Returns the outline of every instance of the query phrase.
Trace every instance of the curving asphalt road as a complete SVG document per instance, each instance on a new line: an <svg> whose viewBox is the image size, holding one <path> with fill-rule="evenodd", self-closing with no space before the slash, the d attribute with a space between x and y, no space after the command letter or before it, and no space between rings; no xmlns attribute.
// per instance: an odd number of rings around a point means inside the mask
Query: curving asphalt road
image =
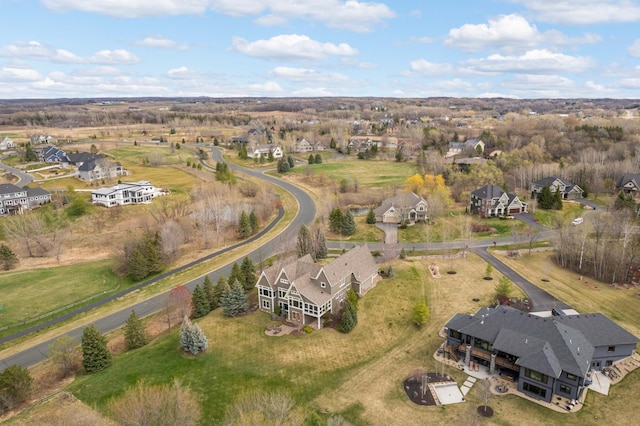
<svg viewBox="0 0 640 426"><path fill-rule="evenodd" d="M19 179L15 184L16 186L23 187L27 185L33 181L33 177L30 174L23 171L6 165L0 162L0 168L15 175Z"/></svg>
<svg viewBox="0 0 640 426"><path fill-rule="evenodd" d="M478 240L438 243L404 244L405 249L426 250L441 250L449 248L469 248L486 261L492 263L494 267L510 279L526 293L536 310L549 310L554 307L567 308L569 307L525 279L487 251L486 247L498 244L511 244L514 240L511 236L489 240ZM316 207L312 198L303 190L289 183L265 174L261 171L247 169L228 163L231 169L269 182L283 188L294 196L299 204L298 212L291 224L279 235L247 255L256 263L280 251L294 240L301 224L311 224L316 215ZM153 297L101 318L94 323L103 333L119 328L124 324L133 309L141 318L161 310L167 293ZM279 217L259 234L246 241L229 247L147 281L123 292L52 321L34 328L40 329L71 317L122 296L139 288L152 284L165 277L227 252L260 237L269 230L279 221L283 214L282 208ZM4 367L16 364L25 367L33 365L46 359L49 345L59 336L56 337L13 355L0 360ZM212 282L217 282L220 275L229 275L233 262L212 271L208 274ZM355 242L327 242L329 248L348 249L357 244ZM84 326L73 329L66 333L76 340L80 340ZM214 161L223 161L222 152L217 148L210 148ZM383 250L387 246L383 243L366 243L371 250ZM547 237L550 231L531 221L541 232L539 239ZM200 277L185 284L191 289L204 278ZM0 341L6 341L19 336L13 335ZM31 329L18 334L23 335L35 330Z"/></svg>
<svg viewBox="0 0 640 426"><path fill-rule="evenodd" d="M280 251L283 244L287 243L296 236L301 223L310 224L315 216L315 204L310 196L300 188L257 171L241 168L229 163L231 169L268 181L277 185L292 193L297 200L301 207L291 224L278 236L247 255L256 263ZM237 244L211 254L182 267L170 271L102 301L98 302L59 318L8 337L0 341L8 341L18 337L67 319L100 305L106 303L145 286L150 285L167 276L176 273L253 241L260 237L269 230L279 221L283 214L281 209L278 218L256 236ZM147 316L161 310L167 293L157 295L151 298L110 314L94 322L100 331L104 333L120 328L126 321L132 309L141 317ZM36 364L46 359L49 345L60 335L0 360L3 368L13 365L18 365L26 367ZM233 262L208 273L210 278L215 284L221 274L226 276L230 273ZM65 333L80 342L84 325ZM217 161L222 161L222 155L220 150L212 147L212 156ZM185 284L192 290L197 284L202 282L203 276Z"/></svg>

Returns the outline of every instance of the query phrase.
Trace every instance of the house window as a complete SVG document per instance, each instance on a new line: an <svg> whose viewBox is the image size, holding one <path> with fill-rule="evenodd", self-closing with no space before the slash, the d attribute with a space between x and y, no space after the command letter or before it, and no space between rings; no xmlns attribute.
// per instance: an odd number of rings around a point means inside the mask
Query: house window
<svg viewBox="0 0 640 426"><path fill-rule="evenodd" d="M615 346L609 346L608 348L608 352L615 352Z"/></svg>
<svg viewBox="0 0 640 426"><path fill-rule="evenodd" d="M612 360L608 360L605 362L605 366L607 367L611 367L613 365L613 361Z"/></svg>
<svg viewBox="0 0 640 426"><path fill-rule="evenodd" d="M527 382L526 381L523 385L523 390L526 392L540 396L542 398L546 398L546 390L534 385Z"/></svg>
<svg viewBox="0 0 640 426"><path fill-rule="evenodd" d="M290 305L296 308L300 308L302 304L300 300L295 299L291 299L290 301Z"/></svg>
<svg viewBox="0 0 640 426"><path fill-rule="evenodd" d="M322 287L320 288L325 288L326 287L326 283L325 282L321 282L320 286Z"/></svg>
<svg viewBox="0 0 640 426"><path fill-rule="evenodd" d="M462 335L461 334L459 331L450 329L449 332L450 337L455 338L453 339L461 340Z"/></svg>
<svg viewBox="0 0 640 426"><path fill-rule="evenodd" d="M575 375L568 373L566 375L568 380L576 381L578 377Z"/></svg>
<svg viewBox="0 0 640 426"><path fill-rule="evenodd" d="M525 376L532 379L543 383L547 383L548 379L548 376L546 375L533 370L527 369L525 369Z"/></svg>
<svg viewBox="0 0 640 426"><path fill-rule="evenodd" d="M270 309L270 301L266 300L263 300L262 303L262 307L265 309Z"/></svg>
<svg viewBox="0 0 640 426"><path fill-rule="evenodd" d="M288 280L284 278L281 278L280 281L280 283L285 284L289 284Z"/></svg>
<svg viewBox="0 0 640 426"><path fill-rule="evenodd" d="M560 384L559 389L560 392L570 395L571 393L571 389L569 386L562 384Z"/></svg>

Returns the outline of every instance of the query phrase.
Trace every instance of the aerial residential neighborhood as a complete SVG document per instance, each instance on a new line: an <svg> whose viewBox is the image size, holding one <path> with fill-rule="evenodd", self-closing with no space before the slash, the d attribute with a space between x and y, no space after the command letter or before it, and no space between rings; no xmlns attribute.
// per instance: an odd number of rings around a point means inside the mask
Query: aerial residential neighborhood
<svg viewBox="0 0 640 426"><path fill-rule="evenodd" d="M278 391L304 418L337 419L359 424L396 424L396 417L413 424L431 416L437 424L457 421L471 410L475 418L514 424L524 418L589 423L592 410L604 410L618 420L618 407L636 404L616 391L640 383L637 241L637 171L628 160L612 154L608 162L593 166L593 158L601 158L583 133L605 138L605 133L591 127L570 127L571 118L589 123L583 112L571 114L562 132L585 149L570 159L550 145L544 152L534 126L530 144L513 150L503 142L515 129L559 120L554 111L531 116L517 101L508 121L496 114L468 114L471 104L459 111L449 99L437 110L412 101L385 118L393 104L381 98L373 106L347 99L335 111L360 111L342 121L310 109L308 99L236 101L253 119L242 125L230 121L197 129L168 119L174 108L197 108L194 124L216 104L199 101L86 103L77 115L119 107L120 135L81 125L73 132L56 131L53 125L41 134L17 127L4 136L0 198L4 239L1 245L0 356L13 380L31 378L28 396L4 393L3 418L26 415L31 423L40 423L37 406L50 413L61 390L77 397L64 414L121 419L106 401L125 401L131 388L150 393L146 384L128 379L133 374L177 386L160 365L170 365L189 386L183 396L205 413L195 424L228 422L244 391L256 391L260 399ZM46 326L56 331L44 342L14 346L18 335L38 336ZM130 114L166 114L167 126L153 125ZM195 376L208 368L230 395ZM73 362L63 364L53 355L60 344L71 353ZM303 406L294 389L314 393L311 406ZM48 383L38 372L44 370L66 379ZM57 327L65 314L72 318L69 333ZM632 149L635 132L622 130L630 140L616 149ZM355 394L363 411L348 412ZM89 338L100 348L95 353L85 349ZM542 110L550 105L532 101L528 108ZM327 129L346 127L350 132L342 136ZM95 387L105 377L114 384ZM483 108L495 108L494 101L485 101ZM282 107L298 112L279 115ZM420 120L405 112L419 110Z"/></svg>

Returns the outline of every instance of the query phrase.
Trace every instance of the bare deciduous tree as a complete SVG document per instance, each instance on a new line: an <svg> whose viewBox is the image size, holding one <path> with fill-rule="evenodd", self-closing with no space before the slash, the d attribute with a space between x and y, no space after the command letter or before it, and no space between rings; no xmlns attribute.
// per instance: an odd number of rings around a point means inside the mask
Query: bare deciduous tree
<svg viewBox="0 0 640 426"><path fill-rule="evenodd" d="M119 425L174 425L189 426L198 424L201 417L201 411L197 395L187 387L183 385L177 379L171 384L150 386L141 381L134 387L126 391L122 397L111 401L109 405L109 410Z"/></svg>

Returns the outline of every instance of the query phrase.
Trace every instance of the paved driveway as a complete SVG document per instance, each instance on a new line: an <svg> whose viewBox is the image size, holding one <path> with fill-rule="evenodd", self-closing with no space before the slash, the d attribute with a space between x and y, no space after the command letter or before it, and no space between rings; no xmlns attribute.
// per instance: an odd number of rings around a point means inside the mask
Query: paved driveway
<svg viewBox="0 0 640 426"><path fill-rule="evenodd" d="M384 231L385 233L385 244L398 244L398 225L391 223L380 223L376 222L375 226Z"/></svg>

